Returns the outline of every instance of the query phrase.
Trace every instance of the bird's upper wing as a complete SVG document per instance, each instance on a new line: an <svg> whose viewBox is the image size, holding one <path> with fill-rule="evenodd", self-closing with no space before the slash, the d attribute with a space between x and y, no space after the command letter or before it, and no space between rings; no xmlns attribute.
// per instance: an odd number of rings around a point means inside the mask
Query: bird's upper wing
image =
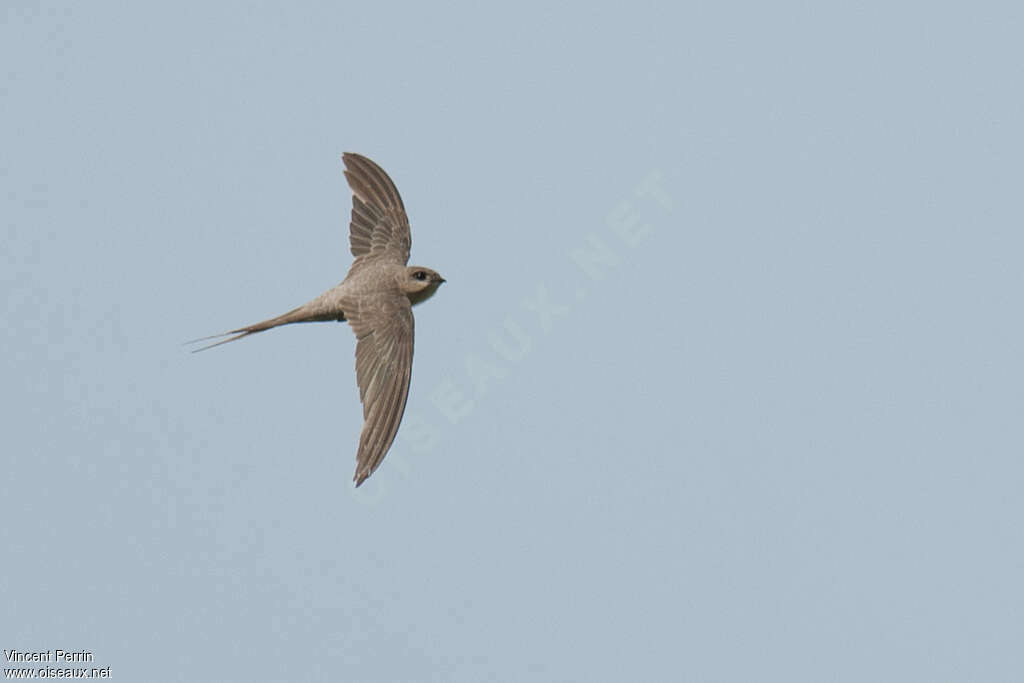
<svg viewBox="0 0 1024 683"><path fill-rule="evenodd" d="M409 299L400 293L364 297L346 314L357 337L356 358L357 382L363 407L364 419L357 455L357 466L354 479L358 487L378 466L388 451L394 439L404 412L409 390L414 341L414 320Z"/></svg>
<svg viewBox="0 0 1024 683"><path fill-rule="evenodd" d="M402 200L395 185L384 171L370 159L357 154L345 153L343 159L346 169L345 176L354 194L350 228L350 247L357 264L362 260L382 258L406 265L408 261L411 245L409 224Z"/></svg>

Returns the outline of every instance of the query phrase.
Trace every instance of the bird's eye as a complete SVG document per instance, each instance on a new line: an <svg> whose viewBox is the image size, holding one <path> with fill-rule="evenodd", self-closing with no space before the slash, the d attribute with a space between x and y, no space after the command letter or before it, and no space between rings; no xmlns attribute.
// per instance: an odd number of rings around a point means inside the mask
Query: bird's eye
<svg viewBox="0 0 1024 683"><path fill-rule="evenodd" d="M423 271L417 271L414 275L415 279L422 281L427 279L427 274Z"/></svg>

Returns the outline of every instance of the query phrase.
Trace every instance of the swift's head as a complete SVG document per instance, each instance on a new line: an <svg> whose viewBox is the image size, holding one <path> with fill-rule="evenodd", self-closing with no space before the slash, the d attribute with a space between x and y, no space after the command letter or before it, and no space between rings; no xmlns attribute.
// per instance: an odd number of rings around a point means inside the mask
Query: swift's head
<svg viewBox="0 0 1024 683"><path fill-rule="evenodd" d="M405 269L404 276L401 282L401 286L413 305L420 303L434 294L438 288L445 280L440 274L429 268L417 266L410 266Z"/></svg>

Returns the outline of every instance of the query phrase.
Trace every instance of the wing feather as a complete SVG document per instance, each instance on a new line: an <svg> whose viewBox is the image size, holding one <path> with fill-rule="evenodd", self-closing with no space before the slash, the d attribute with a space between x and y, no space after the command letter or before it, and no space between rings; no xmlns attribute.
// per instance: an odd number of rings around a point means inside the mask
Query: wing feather
<svg viewBox="0 0 1024 683"><path fill-rule="evenodd" d="M346 153L342 157L346 168L344 174L353 192L353 204L350 227L350 248L356 259L354 267L359 265L360 261L373 258L385 258L405 265L408 261L411 244L409 224L404 205L396 187L386 173L374 162L358 154Z"/></svg>
<svg viewBox="0 0 1024 683"><path fill-rule="evenodd" d="M356 358L357 382L363 407L364 421L357 453L357 464L354 480L358 486L377 469L393 442L405 409L410 383L414 341L414 319L408 298L401 295L383 295L366 299L348 317L357 337Z"/></svg>

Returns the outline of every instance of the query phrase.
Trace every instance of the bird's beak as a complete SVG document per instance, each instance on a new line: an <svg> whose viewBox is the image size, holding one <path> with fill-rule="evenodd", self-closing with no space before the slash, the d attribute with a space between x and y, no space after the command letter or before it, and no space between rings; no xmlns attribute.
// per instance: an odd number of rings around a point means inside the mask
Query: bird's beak
<svg viewBox="0 0 1024 683"><path fill-rule="evenodd" d="M438 280L439 285L441 283L445 283L446 281L447 280L442 277Z"/></svg>

